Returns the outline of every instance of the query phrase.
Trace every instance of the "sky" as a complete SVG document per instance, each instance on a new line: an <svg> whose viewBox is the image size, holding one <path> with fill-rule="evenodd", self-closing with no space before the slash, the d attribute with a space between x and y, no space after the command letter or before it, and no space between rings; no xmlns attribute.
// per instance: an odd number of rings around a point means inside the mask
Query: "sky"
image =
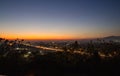
<svg viewBox="0 0 120 76"><path fill-rule="evenodd" d="M113 35L118 36L120 36L120 0L0 0L0 37L2 37L10 39L20 38L25 39L78 39L95 38L109 36Z"/></svg>

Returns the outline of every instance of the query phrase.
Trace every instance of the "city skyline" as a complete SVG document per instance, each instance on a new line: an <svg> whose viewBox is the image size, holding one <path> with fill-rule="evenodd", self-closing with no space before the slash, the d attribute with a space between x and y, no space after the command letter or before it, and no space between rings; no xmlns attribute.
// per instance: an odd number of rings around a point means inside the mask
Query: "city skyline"
<svg viewBox="0 0 120 76"><path fill-rule="evenodd" d="M104 37L113 35L118 36L120 36L119 30L120 26L120 14L119 16L120 10L120 4L119 6L120 1L118 0L0 0L0 37L3 37L9 39L14 39L18 38L27 39L82 39L93 38Z"/></svg>

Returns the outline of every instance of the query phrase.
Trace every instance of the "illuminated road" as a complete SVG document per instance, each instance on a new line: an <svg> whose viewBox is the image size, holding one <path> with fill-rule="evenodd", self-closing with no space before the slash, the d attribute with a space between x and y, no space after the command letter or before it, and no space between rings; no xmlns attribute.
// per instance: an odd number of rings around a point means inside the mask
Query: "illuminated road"
<svg viewBox="0 0 120 76"><path fill-rule="evenodd" d="M44 50L48 50L57 51L64 51L61 49L52 48L41 46L34 46L35 48L39 48Z"/></svg>
<svg viewBox="0 0 120 76"><path fill-rule="evenodd" d="M39 49L43 49L45 51L49 51L47 50L52 51L56 51L54 52L60 51L64 51L62 49L54 48L47 47L43 46L38 46L25 44L24 45L37 48ZM82 55L84 54L85 56L85 54L88 55L90 54L84 51L75 51L72 53L78 53Z"/></svg>
<svg viewBox="0 0 120 76"><path fill-rule="evenodd" d="M46 51L50 51L52 52L55 51L53 52L62 51L64 50L57 48L53 48L42 46L38 46L27 44L23 44L23 45L31 47L37 48L41 50L42 48L43 51L42 52ZM91 54L87 52L83 51L82 52L79 48L79 51L75 51L72 53L79 53L81 55L86 55L90 56ZM99 52L100 57L104 58L105 57L113 57L110 55L111 56L106 56L105 54Z"/></svg>
<svg viewBox="0 0 120 76"><path fill-rule="evenodd" d="M64 51L62 49L50 48L42 46L35 46L33 47L45 50L49 50L57 52L58 51ZM82 51L75 51L72 53L78 53L82 55L89 55L89 53Z"/></svg>
<svg viewBox="0 0 120 76"><path fill-rule="evenodd" d="M40 49L46 50L57 51L55 52L60 51L64 51L61 49L53 48L41 46L30 45L28 44L23 44L23 45L31 47L34 47Z"/></svg>

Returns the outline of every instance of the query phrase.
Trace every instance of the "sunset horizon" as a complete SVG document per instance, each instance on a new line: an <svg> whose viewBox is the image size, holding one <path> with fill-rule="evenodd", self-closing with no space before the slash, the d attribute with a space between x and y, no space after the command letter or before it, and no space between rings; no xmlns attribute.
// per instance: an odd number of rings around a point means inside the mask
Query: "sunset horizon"
<svg viewBox="0 0 120 76"><path fill-rule="evenodd" d="M0 0L0 76L120 76L120 19L120 0Z"/></svg>
<svg viewBox="0 0 120 76"><path fill-rule="evenodd" d="M12 1L6 0L7 1L1 0L0 3L0 37L3 37L9 39L13 39L17 38L24 39L83 39L96 38L110 36L120 36L120 29L119 31L120 25L120 14L119 16L120 11L119 6L120 8L119 1L115 1L109 0L111 1L105 0L106 1L100 0L96 1L96 0L71 0L51 0L53 1L48 0L42 1L44 0L28 0L19 0L21 1L15 0L10 0Z"/></svg>
<svg viewBox="0 0 120 76"><path fill-rule="evenodd" d="M107 37L112 36L120 36L118 35L109 35L103 36L89 37L72 37L68 36L70 37L62 36L55 36L49 35L51 36L45 35L47 36L39 36L41 35L37 36L33 35L35 36L31 35L27 36L17 36L19 35L15 36L17 35L13 36L5 35L6 36L0 35L0 38L3 38L11 40L19 39L30 40L79 40L90 39L94 39Z"/></svg>

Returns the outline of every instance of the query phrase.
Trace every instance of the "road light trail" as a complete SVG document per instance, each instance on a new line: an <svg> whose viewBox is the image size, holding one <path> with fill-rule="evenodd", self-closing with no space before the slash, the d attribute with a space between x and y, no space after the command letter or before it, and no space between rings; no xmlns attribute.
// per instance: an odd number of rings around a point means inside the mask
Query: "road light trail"
<svg viewBox="0 0 120 76"><path fill-rule="evenodd" d="M36 48L45 49L43 50L48 50L59 51L64 51L61 49L52 48L41 46L33 46Z"/></svg>

